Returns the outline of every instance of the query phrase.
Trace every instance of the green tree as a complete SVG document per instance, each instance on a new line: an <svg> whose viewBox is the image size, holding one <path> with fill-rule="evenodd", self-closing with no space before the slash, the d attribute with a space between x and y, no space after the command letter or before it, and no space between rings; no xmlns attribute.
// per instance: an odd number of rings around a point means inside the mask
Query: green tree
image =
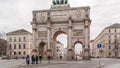
<svg viewBox="0 0 120 68"><path fill-rule="evenodd" d="M65 0L65 4L67 4L68 0Z"/></svg>
<svg viewBox="0 0 120 68"><path fill-rule="evenodd" d="M60 2L61 1L57 0L57 4L60 4Z"/></svg>
<svg viewBox="0 0 120 68"><path fill-rule="evenodd" d="M51 2L55 5L56 5L56 1L54 0Z"/></svg>
<svg viewBox="0 0 120 68"><path fill-rule="evenodd" d="M64 0L61 0L61 4L65 3L64 2Z"/></svg>

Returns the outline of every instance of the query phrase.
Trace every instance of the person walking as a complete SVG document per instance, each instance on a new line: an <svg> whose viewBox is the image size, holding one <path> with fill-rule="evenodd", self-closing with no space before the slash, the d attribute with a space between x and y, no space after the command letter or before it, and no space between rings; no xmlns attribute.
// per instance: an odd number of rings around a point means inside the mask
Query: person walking
<svg viewBox="0 0 120 68"><path fill-rule="evenodd" d="M35 62L36 60L36 64L38 64L38 56L36 54Z"/></svg>
<svg viewBox="0 0 120 68"><path fill-rule="evenodd" d="M32 60L32 64L36 63L35 62L35 57L36 56L32 55L31 60Z"/></svg>
<svg viewBox="0 0 120 68"><path fill-rule="evenodd" d="M62 60L62 56L60 56L60 60Z"/></svg>
<svg viewBox="0 0 120 68"><path fill-rule="evenodd" d="M27 66L28 65L30 64L30 58L28 54L25 58Z"/></svg>
<svg viewBox="0 0 120 68"><path fill-rule="evenodd" d="M48 59L48 63L50 63L50 59L51 59L50 55L46 58Z"/></svg>
<svg viewBox="0 0 120 68"><path fill-rule="evenodd" d="M40 63L42 63L42 55L40 55L39 58Z"/></svg>

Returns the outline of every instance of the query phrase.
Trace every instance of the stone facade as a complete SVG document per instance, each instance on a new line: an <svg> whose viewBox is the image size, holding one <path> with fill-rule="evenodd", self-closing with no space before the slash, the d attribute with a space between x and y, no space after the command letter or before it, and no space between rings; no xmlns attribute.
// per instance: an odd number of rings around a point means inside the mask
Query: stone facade
<svg viewBox="0 0 120 68"><path fill-rule="evenodd" d="M31 54L32 46L32 34L29 32L23 29L21 29L19 30L7 33L7 38L8 44L7 51L7 55L10 55L11 58L22 58L26 56L27 54L30 55Z"/></svg>
<svg viewBox="0 0 120 68"><path fill-rule="evenodd" d="M98 55L98 51L97 44L100 43L102 44L102 48L100 49L101 57L105 58L110 57L120 57L120 24L116 23L112 25L105 28L95 39L92 43L92 48L93 46L92 51L92 55L93 57L97 57Z"/></svg>
<svg viewBox="0 0 120 68"><path fill-rule="evenodd" d="M3 39L0 39L0 56L6 55L7 47L7 41Z"/></svg>
<svg viewBox="0 0 120 68"><path fill-rule="evenodd" d="M70 5L68 4L61 4L59 5L52 5L50 9L46 10L37 10L33 11L33 19L31 23L32 24L33 36L34 50L32 51L36 51L36 54L41 54L45 57L49 55L51 55L52 58L56 58L56 48L55 50L56 46L56 38L59 34L63 33L67 35L68 37L68 43L67 48L68 52L67 56L69 60L70 59L75 55L74 52L74 47L76 42L80 42L83 46L83 59L89 59L89 47L90 31L90 26L91 22L90 17L90 7L86 6L88 7L70 7ZM43 43L45 44L40 44ZM43 50L40 50L41 49ZM41 51L43 52L40 52Z"/></svg>

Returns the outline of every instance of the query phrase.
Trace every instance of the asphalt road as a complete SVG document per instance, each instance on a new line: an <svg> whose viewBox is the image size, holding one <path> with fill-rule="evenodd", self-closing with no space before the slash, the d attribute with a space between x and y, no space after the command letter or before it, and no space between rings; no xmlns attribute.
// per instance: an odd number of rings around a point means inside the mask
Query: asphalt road
<svg viewBox="0 0 120 68"><path fill-rule="evenodd" d="M55 61L51 61L50 65L49 63L48 65L47 61L45 61L41 64L36 64L32 65L32 64L28 66L25 64L25 60L12 60L6 61L8 60L3 60L1 61L0 59L0 68L96 68L100 65L97 64L99 64L99 60L97 59L91 59L93 60L85 61L84 60L78 61L58 61L60 62ZM107 66L112 64L116 64L120 62L120 60L112 59L101 59L101 65L103 66Z"/></svg>

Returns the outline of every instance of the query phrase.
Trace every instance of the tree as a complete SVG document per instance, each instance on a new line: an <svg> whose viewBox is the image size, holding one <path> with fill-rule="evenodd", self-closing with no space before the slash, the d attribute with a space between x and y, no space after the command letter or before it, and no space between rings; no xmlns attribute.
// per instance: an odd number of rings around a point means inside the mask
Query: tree
<svg viewBox="0 0 120 68"><path fill-rule="evenodd" d="M53 4L56 5L57 4L55 0L53 0Z"/></svg>
<svg viewBox="0 0 120 68"><path fill-rule="evenodd" d="M65 4L67 4L68 0L65 0Z"/></svg>
<svg viewBox="0 0 120 68"><path fill-rule="evenodd" d="M57 0L56 3L59 4L59 0Z"/></svg>
<svg viewBox="0 0 120 68"><path fill-rule="evenodd" d="M0 34L0 38L2 39L6 39L6 33L3 31L1 31Z"/></svg>

